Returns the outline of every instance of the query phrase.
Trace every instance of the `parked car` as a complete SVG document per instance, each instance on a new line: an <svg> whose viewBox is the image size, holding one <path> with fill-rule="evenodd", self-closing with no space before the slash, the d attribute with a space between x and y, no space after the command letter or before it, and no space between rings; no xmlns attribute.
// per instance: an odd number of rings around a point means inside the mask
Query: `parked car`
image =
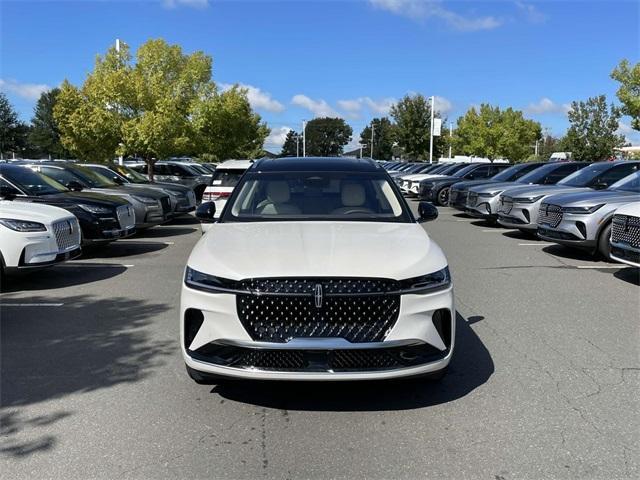
<svg viewBox="0 0 640 480"><path fill-rule="evenodd" d="M388 174L393 178L417 172L419 170L427 165L423 162L413 162L404 164L400 169L389 171Z"/></svg>
<svg viewBox="0 0 640 480"><path fill-rule="evenodd" d="M3 197L12 199L16 202L28 202L32 204L43 204L55 206L62 208L73 214L79 220L81 231L82 245L111 242L119 238L127 237L135 233L135 212L130 203L117 197L87 192L73 192L54 180L39 174L25 167L8 164L0 164L0 187Z"/></svg>
<svg viewBox="0 0 640 480"><path fill-rule="evenodd" d="M53 179L73 190L93 192L122 198L131 204L135 210L136 229L143 229L163 223L170 218L171 204L169 196L165 193L161 193L152 189L129 187L118 184L84 166L76 164L42 162L37 164L31 163L22 164Z"/></svg>
<svg viewBox="0 0 640 480"><path fill-rule="evenodd" d="M474 217L482 218L492 223L496 222L498 218L498 210L500 206L500 194L511 188L528 185L554 185L571 174L589 165L587 162L573 162L569 163L539 163L529 164L529 172L514 181L505 181L470 187L465 207L467 212Z"/></svg>
<svg viewBox="0 0 640 480"><path fill-rule="evenodd" d="M409 173L405 172L399 175L391 175L397 185L401 187L403 183L403 178L410 177L416 174L421 174L428 173L438 168L440 166L437 164L424 163Z"/></svg>
<svg viewBox="0 0 640 480"><path fill-rule="evenodd" d="M359 159L306 157L257 160L240 180L220 218L194 247L187 264L181 298L181 349L190 376L197 382L208 383L218 375L259 379L306 380L344 380L384 379L418 375L442 377L454 350L455 316L452 286L447 261L441 249L419 223L437 218L437 210L427 202L419 205L420 218L417 222L386 171L373 162ZM213 202L199 206L199 217L211 222L215 209ZM389 249L401 237L403 248Z"/></svg>
<svg viewBox="0 0 640 480"><path fill-rule="evenodd" d="M80 227L76 217L63 209L48 205L0 200L0 280L7 274L29 271L46 267L77 257L81 254L81 244ZM0 188L6 191L1 193L8 193L0 183Z"/></svg>
<svg viewBox="0 0 640 480"><path fill-rule="evenodd" d="M228 160L220 164L216 170L211 181L211 185L207 187L202 197L203 201L214 202L216 206L216 211L218 215L221 213L227 200L231 195L235 187L244 173L252 164L253 160ZM207 230L208 226L204 225L203 231Z"/></svg>
<svg viewBox="0 0 640 480"><path fill-rule="evenodd" d="M612 185L616 182L638 170L640 162L634 161L620 161L616 162L600 162L591 164L557 182L555 185L536 185L516 187L505 190L499 197L498 222L505 227L512 228L531 233L536 231L538 227L538 213L545 198L551 195L583 190L588 191L605 189Z"/></svg>
<svg viewBox="0 0 640 480"><path fill-rule="evenodd" d="M420 183L421 181L437 177L443 177L452 175L469 165L466 163L447 163L439 165L439 167L424 173L415 175L410 175L403 177L403 182L401 186L401 189L403 193L411 197L418 196Z"/></svg>
<svg viewBox="0 0 640 480"><path fill-rule="evenodd" d="M182 162L165 161L155 163L153 167L154 173L154 182L161 182L179 183L193 189L196 196L196 201L201 201L203 193L206 188L210 183L211 177L200 173L189 164ZM141 165L133 165L131 168L148 177L148 168L146 164Z"/></svg>
<svg viewBox="0 0 640 480"><path fill-rule="evenodd" d="M451 186L449 198L449 206L465 212L467 208L467 199L470 188L481 186L486 186L506 182L514 182L523 176L540 167L546 164L540 162L530 162L517 164L509 167L495 175L486 179L480 179L458 182Z"/></svg>
<svg viewBox="0 0 640 480"><path fill-rule="evenodd" d="M593 254L599 253L603 258L610 259L610 248L609 244L612 232L612 218L616 209L639 198L640 192L640 171L635 173L617 182L606 190L590 191L582 191L548 196L541 205L538 217L538 236L545 240L586 250Z"/></svg>
<svg viewBox="0 0 640 480"><path fill-rule="evenodd" d="M612 220L612 225L610 243L611 250L610 257L614 260L636 267L640 267L640 202L634 202L625 205L617 209Z"/></svg>
<svg viewBox="0 0 640 480"><path fill-rule="evenodd" d="M134 170L126 166L116 165L92 164L82 164L86 167L120 185L125 185L129 187L148 188L167 194L171 201L170 217L174 217L195 210L196 204L195 194L192 189L183 185L170 183L158 182L151 183L146 177Z"/></svg>
<svg viewBox="0 0 640 480"><path fill-rule="evenodd" d="M445 206L448 204L450 187L454 184L464 180L484 179L489 178L506 169L509 168L509 164L477 163L473 163L457 171L449 176L439 177L422 180L419 185L419 199L430 201L441 206Z"/></svg>

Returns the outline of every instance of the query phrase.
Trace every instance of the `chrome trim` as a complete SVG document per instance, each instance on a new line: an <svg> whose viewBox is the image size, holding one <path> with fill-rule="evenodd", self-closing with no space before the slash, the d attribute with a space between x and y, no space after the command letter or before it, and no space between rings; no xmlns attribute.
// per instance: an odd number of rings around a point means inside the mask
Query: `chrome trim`
<svg viewBox="0 0 640 480"><path fill-rule="evenodd" d="M285 350L287 349L296 350L362 350L388 348L403 346L410 346L426 344L428 343L417 339L408 339L378 342L360 343L352 343L343 338L335 337L327 337L323 338L294 338L285 343L262 342L256 341L245 341L229 339L220 339L210 343L260 350Z"/></svg>

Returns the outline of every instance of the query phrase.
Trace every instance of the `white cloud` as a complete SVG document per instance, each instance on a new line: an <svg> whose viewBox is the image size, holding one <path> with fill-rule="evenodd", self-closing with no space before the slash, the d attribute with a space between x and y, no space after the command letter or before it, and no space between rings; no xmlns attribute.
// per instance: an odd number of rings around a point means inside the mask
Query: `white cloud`
<svg viewBox="0 0 640 480"><path fill-rule="evenodd" d="M42 84L20 83L11 79L8 80L0 79L0 90L16 95L29 100L38 100L42 93L51 89L50 85Z"/></svg>
<svg viewBox="0 0 640 480"><path fill-rule="evenodd" d="M264 110L271 112L280 112L285 109L284 105L278 101L272 98L270 93L262 91L260 88L246 84L237 84L240 87L247 90L247 97L252 108ZM225 91L233 87L233 84L221 83L220 86L223 91Z"/></svg>
<svg viewBox="0 0 640 480"><path fill-rule="evenodd" d="M448 25L456 30L463 31L469 31L490 30L499 27L504 22L492 16L466 16L455 12L445 7L443 0L368 0L374 7L383 10L389 11L397 15L404 16L419 21L431 18L436 18L442 20Z"/></svg>
<svg viewBox="0 0 640 480"><path fill-rule="evenodd" d="M534 23L544 23L548 17L544 13L540 12L536 6L532 4L519 1L514 2L518 8L522 11L529 22Z"/></svg>
<svg viewBox="0 0 640 480"><path fill-rule="evenodd" d="M437 96L435 96L434 103L434 109L436 112L445 113L445 114L450 112L451 111L453 107L451 102L447 99L443 97Z"/></svg>
<svg viewBox="0 0 640 480"><path fill-rule="evenodd" d="M359 112L362 108L362 102L358 99L353 99L349 100L338 100L337 104L339 108L345 111L353 114Z"/></svg>
<svg viewBox="0 0 640 480"><path fill-rule="evenodd" d="M270 135L266 138L265 143L265 147L282 147L285 141L287 135L291 128L286 126L283 126L278 128L272 129Z"/></svg>
<svg viewBox="0 0 640 480"><path fill-rule="evenodd" d="M625 135L626 141L634 145L640 145L640 132L634 129L628 124L623 121L619 121L619 125L616 133L618 134Z"/></svg>
<svg viewBox="0 0 640 480"><path fill-rule="evenodd" d="M546 97L542 97L538 102L532 103L525 109L527 113L534 114L561 113L566 114L570 109L570 104L558 104Z"/></svg>
<svg viewBox="0 0 640 480"><path fill-rule="evenodd" d="M315 100L303 94L297 94L292 98L291 103L295 105L308 110L313 113L317 117L335 117L339 115L324 99Z"/></svg>
<svg viewBox="0 0 640 480"><path fill-rule="evenodd" d="M209 6L209 0L163 0L162 5L166 8L171 9L176 8L182 6L200 9L203 9Z"/></svg>
<svg viewBox="0 0 640 480"><path fill-rule="evenodd" d="M357 118L359 113L365 108L369 109L374 114L388 115L391 107L397 100L394 98L384 98L377 100L375 100L369 97L360 97L355 99L340 100L336 103L340 109L348 113L352 117Z"/></svg>

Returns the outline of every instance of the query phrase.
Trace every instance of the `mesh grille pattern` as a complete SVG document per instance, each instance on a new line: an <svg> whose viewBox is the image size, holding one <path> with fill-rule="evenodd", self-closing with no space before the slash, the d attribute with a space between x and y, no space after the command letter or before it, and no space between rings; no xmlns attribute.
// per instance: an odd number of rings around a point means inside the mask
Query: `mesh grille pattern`
<svg viewBox="0 0 640 480"><path fill-rule="evenodd" d="M131 206L124 205L117 207L117 217L121 228L124 229L135 226L135 214Z"/></svg>
<svg viewBox="0 0 640 480"><path fill-rule="evenodd" d="M304 352L299 350L248 350L240 356L237 360L238 365L263 369L284 370L302 370L307 364L305 357Z"/></svg>
<svg viewBox="0 0 640 480"><path fill-rule="evenodd" d="M613 216L612 227L611 241L617 243L625 243L636 248L640 248L640 217L629 216L617 214Z"/></svg>
<svg viewBox="0 0 640 480"><path fill-rule="evenodd" d="M538 220L538 224L545 224L550 226L554 228L558 226L562 220L563 214L560 206L555 205L551 204L543 203L539 209Z"/></svg>
<svg viewBox="0 0 640 480"><path fill-rule="evenodd" d="M80 247L80 228L77 219L73 217L73 219L64 220L53 224L53 229L59 251L67 251Z"/></svg>
<svg viewBox="0 0 640 480"><path fill-rule="evenodd" d="M330 363L332 370L357 370L380 369L387 369L402 366L398 359L397 353L384 349L377 350L373 349L371 350L339 350L334 352L331 359Z"/></svg>
<svg viewBox="0 0 640 480"><path fill-rule="evenodd" d="M239 282L242 289L249 289L257 294L237 294L237 311L241 322L253 340L283 343L293 338L308 337L340 337L352 342L382 342L397 320L400 306L400 295L385 292L398 291L398 285L396 281L381 279L256 279ZM314 293L320 284L323 298L319 302Z"/></svg>

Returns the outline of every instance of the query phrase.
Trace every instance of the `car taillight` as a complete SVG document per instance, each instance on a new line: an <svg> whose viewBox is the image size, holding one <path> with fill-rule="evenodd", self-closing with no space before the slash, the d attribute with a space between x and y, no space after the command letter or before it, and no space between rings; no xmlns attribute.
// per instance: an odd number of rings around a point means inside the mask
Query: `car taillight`
<svg viewBox="0 0 640 480"><path fill-rule="evenodd" d="M230 191L226 191L212 190L214 191L210 194L214 197L221 198L226 198L230 197L232 192Z"/></svg>

